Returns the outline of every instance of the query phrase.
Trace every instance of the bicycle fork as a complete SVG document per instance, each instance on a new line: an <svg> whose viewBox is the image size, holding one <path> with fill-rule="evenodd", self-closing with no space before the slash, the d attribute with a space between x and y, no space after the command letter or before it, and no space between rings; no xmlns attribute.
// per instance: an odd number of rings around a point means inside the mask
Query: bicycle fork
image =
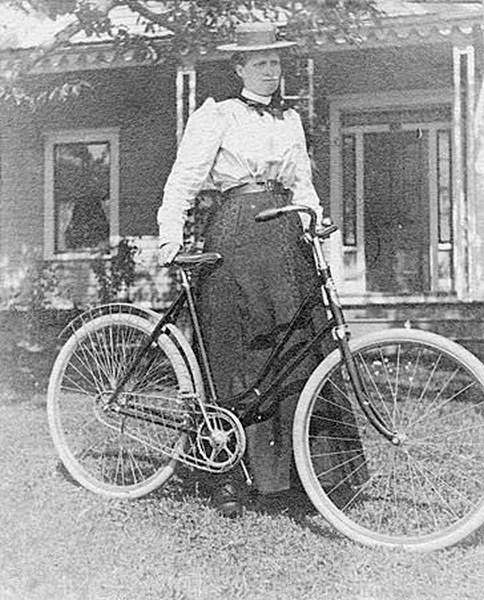
<svg viewBox="0 0 484 600"><path fill-rule="evenodd" d="M341 304L331 272L330 268L325 258L320 240L316 234L312 240L313 254L322 287L335 323L333 334L342 355L348 374L352 388L358 403L367 418L374 428L394 445L400 445L402 441L398 433L387 427L383 419L379 413L368 399L365 393L359 370L354 357L349 347L349 328L347 323L345 322Z"/></svg>

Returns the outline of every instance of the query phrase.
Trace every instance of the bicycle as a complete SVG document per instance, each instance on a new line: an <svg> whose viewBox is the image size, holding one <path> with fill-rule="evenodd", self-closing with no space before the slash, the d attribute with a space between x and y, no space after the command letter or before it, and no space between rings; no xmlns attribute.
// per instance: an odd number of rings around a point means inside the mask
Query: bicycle
<svg viewBox="0 0 484 600"><path fill-rule="evenodd" d="M230 410L219 405L190 282L191 270L205 264L214 268L221 259L219 254L180 255L174 260L181 276L181 291L165 315L119 303L90 311L70 327L71 335L59 353L52 372L48 392L48 418L54 444L69 473L86 488L109 497L138 498L167 482L178 463L212 472L226 472L239 463L244 467L245 427L272 414L282 382L313 349L329 338L338 345L317 367L307 381L297 403L293 425L293 445L296 468L305 490L318 512L340 532L357 542L423 551L438 549L456 543L484 523L484 367L474 355L451 340L430 332L410 329L387 329L352 340L321 243L338 228L330 223L316 232L315 213L307 207L292 205L260 212L255 219L263 222L293 212L306 212L311 219L304 238L311 246L321 287L318 297L306 297L249 388L231 399ZM293 332L319 302L331 316L285 365L278 362ZM183 308L187 306L200 361L175 323ZM340 461L330 469L340 480L328 490L328 472L321 471L320 460L331 455ZM343 503L334 501L334 493L345 484L351 491Z"/></svg>

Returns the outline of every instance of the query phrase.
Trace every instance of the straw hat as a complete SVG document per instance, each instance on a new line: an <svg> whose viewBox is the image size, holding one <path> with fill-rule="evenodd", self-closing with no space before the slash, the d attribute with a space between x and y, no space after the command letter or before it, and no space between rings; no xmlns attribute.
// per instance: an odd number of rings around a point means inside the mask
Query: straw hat
<svg viewBox="0 0 484 600"><path fill-rule="evenodd" d="M288 48L298 44L293 41L277 41L276 36L277 27L274 23L266 22L252 22L248 23L242 23L236 26L235 30L236 38L236 42L222 45L217 47L218 50L225 51L234 52L257 51Z"/></svg>

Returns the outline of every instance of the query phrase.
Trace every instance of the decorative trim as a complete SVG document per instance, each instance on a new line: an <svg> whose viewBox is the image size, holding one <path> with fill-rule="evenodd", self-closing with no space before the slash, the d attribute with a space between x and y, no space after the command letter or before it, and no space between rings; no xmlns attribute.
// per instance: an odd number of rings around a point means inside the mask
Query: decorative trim
<svg viewBox="0 0 484 600"><path fill-rule="evenodd" d="M479 29L484 32L484 25L481 21L481 16L476 14L475 18L467 16L448 19L434 15L388 18L382 25L364 27L358 32L359 42L348 41L345 37L329 32L320 35L316 42L317 52L323 52L380 47L414 45L433 43L451 42L455 45L466 45L473 40L474 32ZM32 70L33 74L113 68L121 68L159 64L164 62L163 51L169 43L169 39L152 41L161 57L156 63L149 58L143 58L133 49L120 50L111 43L102 42L67 46L44 58ZM30 50L14 51L10 50L5 52L0 52L0 73L6 73L15 67ZM214 52L213 57L223 57L221 52ZM207 56L198 55L197 60L206 60Z"/></svg>
<svg viewBox="0 0 484 600"><path fill-rule="evenodd" d="M316 44L324 52L337 51L342 49L380 47L389 46L418 45L424 43L439 43L443 42L466 43L473 37L475 29L479 28L484 31L484 26L481 22L481 17L477 15L473 18L467 16L450 20L432 15L420 17L402 17L390 18L380 26L370 26L358 32L359 41L352 43L342 36L334 36L329 32L319 37Z"/></svg>
<svg viewBox="0 0 484 600"><path fill-rule="evenodd" d="M86 44L75 46L67 46L56 51L43 58L31 71L32 74L56 73L61 72L73 72L77 71L122 68L153 65L163 63L165 59L162 57L155 62L148 58L141 57L135 49L128 49L121 51L111 43L101 43L99 44ZM14 52L10 51L9 56L0 54L0 72L7 72L19 64L30 51L23 50ZM160 43L160 53L163 47Z"/></svg>

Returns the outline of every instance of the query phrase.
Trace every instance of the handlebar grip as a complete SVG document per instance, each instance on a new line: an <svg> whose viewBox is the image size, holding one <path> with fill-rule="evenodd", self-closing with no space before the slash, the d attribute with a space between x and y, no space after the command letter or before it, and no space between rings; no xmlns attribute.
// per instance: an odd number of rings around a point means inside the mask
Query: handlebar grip
<svg viewBox="0 0 484 600"><path fill-rule="evenodd" d="M255 220L258 222L267 221L285 214L293 212L305 213L309 215L310 219L310 223L308 229L314 234L316 222L316 214L314 210L308 206L302 205L291 204L276 208L270 208L262 211L255 216Z"/></svg>
<svg viewBox="0 0 484 600"><path fill-rule="evenodd" d="M255 221L258 222L263 222L271 220L278 217L285 212L278 208L270 208L262 211L255 216Z"/></svg>
<svg viewBox="0 0 484 600"><path fill-rule="evenodd" d="M271 220L285 214L292 212L299 212L309 214L310 218L310 222L307 230L311 235L315 235L321 239L325 239L338 230L338 226L332 223L331 219L327 217L323 219L322 225L316 230L316 214L314 210L307 206L295 205L286 205L281 207L265 209L255 216L255 222L263 222Z"/></svg>
<svg viewBox="0 0 484 600"><path fill-rule="evenodd" d="M326 239L330 237L332 234L338 230L338 226L333 224L328 226L327 226L323 229L316 232L317 236L322 239Z"/></svg>

